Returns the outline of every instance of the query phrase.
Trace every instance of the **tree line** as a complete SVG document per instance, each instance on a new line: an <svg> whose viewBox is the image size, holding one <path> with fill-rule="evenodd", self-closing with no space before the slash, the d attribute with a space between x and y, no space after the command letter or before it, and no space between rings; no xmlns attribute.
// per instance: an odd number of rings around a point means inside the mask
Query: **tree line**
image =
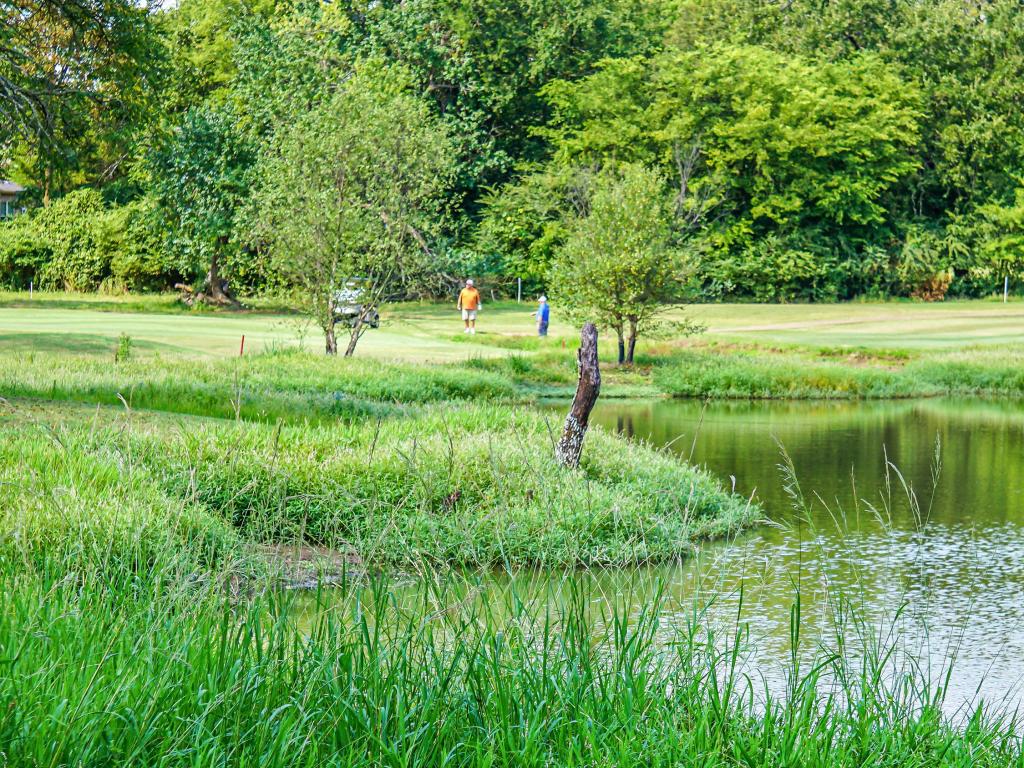
<svg viewBox="0 0 1024 768"><path fill-rule="evenodd" d="M446 295L460 277L472 275L499 291L521 277L528 290L548 290L573 316L598 318L619 337L622 359L630 357L637 334L657 328L659 309L685 300L839 300L860 296L936 298L991 294L1007 276L1018 285L1024 253L1024 17L1016 0L495 0L184 0L166 5L138 0L13 0L0 8L0 175L23 183L29 213L0 225L0 285L119 291L189 286L206 300L228 302L239 293L290 292L322 321L327 349L334 349L332 293L348 277L363 276L370 303L398 297Z"/></svg>

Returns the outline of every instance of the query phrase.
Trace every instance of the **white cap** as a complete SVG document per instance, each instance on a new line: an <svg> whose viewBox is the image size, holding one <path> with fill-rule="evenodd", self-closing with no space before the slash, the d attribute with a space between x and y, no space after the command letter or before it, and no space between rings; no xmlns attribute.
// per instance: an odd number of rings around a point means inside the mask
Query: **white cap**
<svg viewBox="0 0 1024 768"><path fill-rule="evenodd" d="M547 300L546 296L543 295L539 298L539 302L546 302Z"/></svg>
<svg viewBox="0 0 1024 768"><path fill-rule="evenodd" d="M466 285L471 286L475 285L473 279L467 279L466 281Z"/></svg>

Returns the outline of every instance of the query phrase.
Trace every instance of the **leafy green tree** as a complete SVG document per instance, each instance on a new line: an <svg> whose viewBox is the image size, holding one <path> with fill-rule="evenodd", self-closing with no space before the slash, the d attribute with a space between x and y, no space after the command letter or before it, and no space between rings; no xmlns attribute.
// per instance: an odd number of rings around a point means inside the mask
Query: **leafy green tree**
<svg viewBox="0 0 1024 768"><path fill-rule="evenodd" d="M43 203L81 183L107 183L125 171L124 159L136 142L154 94L156 71L162 56L147 3L130 0L13 0L0 4L0 135L21 174L40 188Z"/></svg>
<svg viewBox="0 0 1024 768"><path fill-rule="evenodd" d="M892 236L891 196L918 165L911 151L917 139L917 97L914 89L876 57L866 56L836 66L787 57L759 47L717 45L686 53L669 52L648 61L635 59L606 62L596 74L577 82L555 82L544 89L555 109L555 119L547 133L555 149L556 164L627 162L651 163L673 178L675 216L700 232L707 248L722 258L736 257L770 234L783 241L845 243L854 256L865 244ZM798 245L807 255L815 252Z"/></svg>
<svg viewBox="0 0 1024 768"><path fill-rule="evenodd" d="M204 104L215 106L225 102L238 76L239 45L242 34L256 25L268 27L272 20L283 15L289 4L283 4L279 10L276 0L180 0L155 15L158 29L169 56L164 93L163 111L175 116Z"/></svg>
<svg viewBox="0 0 1024 768"><path fill-rule="evenodd" d="M489 186L505 181L518 162L541 160L546 149L533 130L546 121L549 107L538 91L544 83L557 78L575 79L590 72L601 59L652 52L660 45L666 15L648 0L524 0L512 4L501 0L387 0L367 4L365 0L351 0L336 4L351 25L347 44L358 57L380 59L406 69L448 128L457 146L457 195L466 201L467 214L474 214L479 195Z"/></svg>
<svg viewBox="0 0 1024 768"><path fill-rule="evenodd" d="M1015 0L987 0L981 3L965 3L960 0L833 0L825 4L814 0L684 0L668 37L670 46L686 52L716 40L759 45L785 54L837 63L856 59L869 51L894 67L921 94L920 140L912 150L920 163L900 202L901 213L909 217L925 217L940 225L947 214L968 213L991 198L1013 193L1013 173L1024 164L1024 115L1016 104L1024 76L1024 27L1020 23L1020 4Z"/></svg>
<svg viewBox="0 0 1024 768"><path fill-rule="evenodd" d="M316 6L311 10L303 6L286 16L270 21L257 14L245 14L232 27L234 41L232 49L233 74L222 97L230 102L238 120L240 132L254 141L261 143L272 135L276 128L315 107L321 100L330 96L329 90L335 83L336 73L352 71L355 59L347 49L348 24L329 11L335 6Z"/></svg>
<svg viewBox="0 0 1024 768"><path fill-rule="evenodd" d="M526 280L527 290L542 290L547 283L550 269L557 250L564 242L566 231L564 214L585 198L591 174L580 168L554 168L527 174L518 180L488 193L483 199L483 214L475 234L475 242L478 249L499 255L503 273Z"/></svg>
<svg viewBox="0 0 1024 768"><path fill-rule="evenodd" d="M299 295L307 311L323 330L327 354L337 354L335 294L352 278L361 278L360 311L351 323L345 356L350 356L383 301L407 288L422 272L430 256L428 242L442 216L446 192L452 180L452 141L425 103L384 72L375 70L356 74L339 86L333 98L285 127L263 157L257 175L259 186L247 219L251 239L269 254L270 264Z"/></svg>
<svg viewBox="0 0 1024 768"><path fill-rule="evenodd" d="M563 246L558 250L552 270L550 291L557 305L565 307L570 317L581 321L588 320L616 332L618 344L618 363L633 364L637 338L643 334L649 335L664 324L664 314L684 300L689 268L685 252L673 245L671 204L664 179L658 172L636 165L626 165L620 169L605 170L594 178L589 194L567 223L568 234Z"/></svg>
<svg viewBox="0 0 1024 768"><path fill-rule="evenodd" d="M1019 279L1024 271L1024 183L1015 190L1013 202L1008 204L990 203L981 207L979 211L983 218L979 223L985 257L996 276Z"/></svg>
<svg viewBox="0 0 1024 768"><path fill-rule="evenodd" d="M168 245L176 255L179 272L191 280L202 279L206 288L206 298L215 303L229 303L234 301L226 290L222 266L238 246L235 236L236 216L248 197L250 184L249 173L255 161L255 149L237 132L235 116L227 106L216 109L201 107L189 110L151 159L152 188L161 208L168 217Z"/></svg>

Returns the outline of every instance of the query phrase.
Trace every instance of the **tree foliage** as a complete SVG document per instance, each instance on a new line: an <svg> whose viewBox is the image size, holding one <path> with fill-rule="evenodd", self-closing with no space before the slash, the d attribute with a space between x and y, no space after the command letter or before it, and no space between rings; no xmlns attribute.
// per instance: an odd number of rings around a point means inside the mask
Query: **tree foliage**
<svg viewBox="0 0 1024 768"><path fill-rule="evenodd" d="M843 243L854 259L865 245L892 232L891 195L918 165L910 150L918 139L916 92L876 57L865 56L840 64L822 64L786 57L761 47L717 45L685 53L671 52L652 59L608 62L596 74L576 82L555 81L546 88L556 113L548 132L555 148L555 163L598 164L623 161L652 163L672 177L675 213L698 229L712 262L722 266L708 270L717 280L734 279L729 289L754 290L761 282L743 280L743 270L728 269L728 261L739 258L744 266L779 251L795 256L802 251L811 262L822 259L808 243ZM792 277L799 285L813 279L813 263L806 267L794 266Z"/></svg>
<svg viewBox="0 0 1024 768"><path fill-rule="evenodd" d="M620 363L633 364L636 341L641 334L651 334L663 321L664 313L684 300L689 268L685 252L674 245L671 203L665 191L665 180L659 173L638 165L626 165L619 168L609 168L594 176L586 195L568 221L565 242L557 251L551 273L551 293L559 306L564 306L570 317L580 321L592 321L617 333Z"/></svg>
<svg viewBox="0 0 1024 768"><path fill-rule="evenodd" d="M169 219L168 234L171 249L178 254L177 271L191 280L204 279L213 298L219 302L227 299L222 287L221 266L237 247L235 236L235 217L248 197L250 169L255 161L254 149L237 130L236 118L228 107L190 109L158 150L151 155L152 188Z"/></svg>
<svg viewBox="0 0 1024 768"><path fill-rule="evenodd" d="M125 151L131 151L156 87L156 69L163 53L153 36L150 9L146 3L129 0L12 0L0 4L0 133L7 144L8 159L18 159L24 171L38 181L44 202L83 180L83 175L104 174L111 179L119 175Z"/></svg>
<svg viewBox="0 0 1024 768"><path fill-rule="evenodd" d="M304 306L324 331L327 353L336 354L334 296L352 277L361 279L360 312L352 325L346 356L352 355L370 314L384 301L415 281L429 265L428 238L436 234L435 226L443 218L444 196L454 172L451 161L453 142L423 101L383 75L373 71L357 73L340 85L333 97L283 131L257 170L258 186L248 217L252 242L268 252L275 272L288 284L297 288Z"/></svg>
<svg viewBox="0 0 1024 768"><path fill-rule="evenodd" d="M1018 271L1010 256L1024 155L1024 28L1018 0L785 0L341 0L152 0L12 0L0 6L0 173L29 187L21 201L32 208L84 189L98 192L104 214L126 206L125 222L157 222L162 254L136 263L131 284L161 286L207 278L212 269L249 290L267 290L281 283L265 247L242 247L237 215L261 184L252 169L267 163L296 124L323 110L354 72L376 93L402 81L401 93L419 100L431 125L442 126L452 183L431 227L422 226L429 278L408 282L417 292L444 293L469 271L498 286L523 278L529 290L546 288L588 179L626 163L648 166L662 177L674 242L691 254L702 296L765 300L830 300L861 295L975 295L999 288L998 273ZM37 246L33 226L10 227L17 255L0 262L0 281L14 284L43 270L53 252Z"/></svg>

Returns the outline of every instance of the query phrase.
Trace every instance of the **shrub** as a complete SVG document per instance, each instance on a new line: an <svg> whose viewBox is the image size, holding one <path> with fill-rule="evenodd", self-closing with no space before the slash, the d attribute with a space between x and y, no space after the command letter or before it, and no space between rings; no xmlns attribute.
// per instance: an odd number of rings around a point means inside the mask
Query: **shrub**
<svg viewBox="0 0 1024 768"><path fill-rule="evenodd" d="M42 237L50 247L50 257L40 270L39 283L46 288L76 291L95 290L109 271L110 255L103 248L105 220L105 209L100 192L90 189L82 189L71 193L35 213L33 219Z"/></svg>
<svg viewBox="0 0 1024 768"><path fill-rule="evenodd" d="M31 280L40 288L77 291L101 290L111 293L162 287L167 284L171 270L166 261L161 234L156 230L151 201L139 201L115 208L106 208L99 191L83 188L57 200L52 205L18 217L13 221L0 226L0 284L13 288L25 288Z"/></svg>
<svg viewBox="0 0 1024 768"><path fill-rule="evenodd" d="M165 247L164 236L159 227L154 200L144 199L110 210L105 217L102 245L110 255L110 276L128 291L135 291L164 288L172 281L174 270Z"/></svg>
<svg viewBox="0 0 1024 768"><path fill-rule="evenodd" d="M700 275L708 291L714 295L751 299L756 301L835 300L839 294L842 277L838 263L832 254L772 234L749 242L740 248L715 246L709 249L703 258L700 268Z"/></svg>
<svg viewBox="0 0 1024 768"><path fill-rule="evenodd" d="M44 265L52 259L52 251L49 243L31 215L25 214L6 222L0 223L0 287L12 289L26 289L33 280L38 284L37 276Z"/></svg>

